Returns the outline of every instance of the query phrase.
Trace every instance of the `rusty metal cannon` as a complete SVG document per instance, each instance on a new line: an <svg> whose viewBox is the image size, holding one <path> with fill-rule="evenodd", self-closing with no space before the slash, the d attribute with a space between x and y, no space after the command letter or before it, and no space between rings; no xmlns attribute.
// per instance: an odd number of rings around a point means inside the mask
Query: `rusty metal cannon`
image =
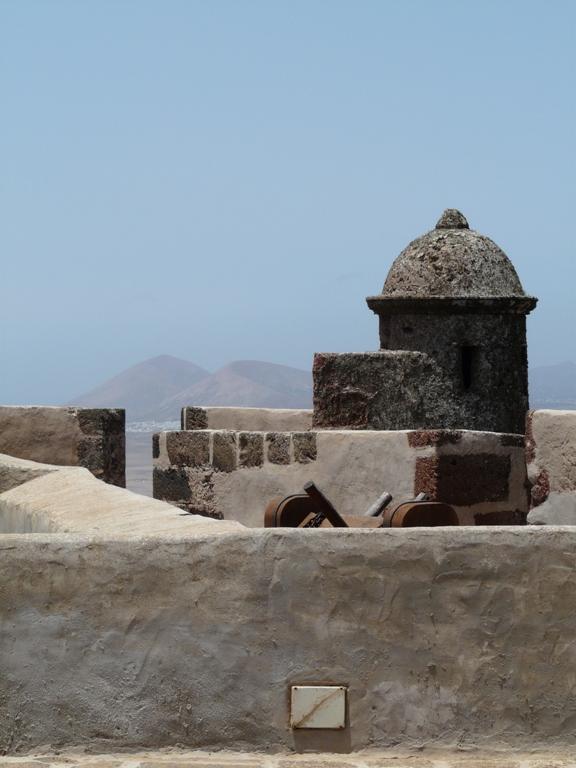
<svg viewBox="0 0 576 768"><path fill-rule="evenodd" d="M459 526L457 513L452 506L441 502L430 501L423 493L411 500L403 502L394 507L390 506L393 497L388 493L383 493L362 516L342 516L323 492L311 481L304 485L304 493L275 498L270 501L265 510L264 527L290 527L307 528L330 527L392 528L450 526Z"/></svg>

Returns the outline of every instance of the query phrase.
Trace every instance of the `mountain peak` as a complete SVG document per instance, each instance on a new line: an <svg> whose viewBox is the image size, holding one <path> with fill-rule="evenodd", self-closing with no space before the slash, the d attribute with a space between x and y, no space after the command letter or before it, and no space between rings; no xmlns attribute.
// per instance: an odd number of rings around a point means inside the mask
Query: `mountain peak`
<svg viewBox="0 0 576 768"><path fill-rule="evenodd" d="M90 391L74 399L68 404L89 407L121 407L127 410L127 421L171 421L179 418L181 408L186 405L210 405L258 407L310 408L312 401L312 381L310 372L275 363L253 360L243 360L233 361L212 374L193 363L170 355L163 354L150 358L132 366Z"/></svg>

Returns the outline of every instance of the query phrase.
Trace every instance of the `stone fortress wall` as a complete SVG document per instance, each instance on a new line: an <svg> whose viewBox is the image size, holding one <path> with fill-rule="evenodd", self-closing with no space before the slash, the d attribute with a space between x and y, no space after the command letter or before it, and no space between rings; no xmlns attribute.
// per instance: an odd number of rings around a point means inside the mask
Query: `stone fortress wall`
<svg viewBox="0 0 576 768"><path fill-rule="evenodd" d="M257 415L249 409L206 409L196 408L183 410L182 422L190 426L218 424L228 428L211 428L165 432L154 436L154 496L193 513L228 520L237 520L250 527L262 527L265 507L271 498L299 492L306 481L312 479L326 492L342 514L361 514L385 489L393 494L397 502L422 492L456 506L463 524L524 524L528 510L528 498L523 436L460 430L383 431L371 430L318 430L278 431L273 410ZM275 431L247 431L232 428L238 422L251 426L267 427Z"/></svg>
<svg viewBox="0 0 576 768"><path fill-rule="evenodd" d="M0 457L0 669L0 750L11 752L90 745L91 750L126 750L180 745L197 749L349 751L402 744L404 748L441 747L532 748L575 744L572 713L575 665L573 604L576 542L574 527L512 526L390 530L253 530L231 520L212 520L99 481L87 470ZM462 431L412 431L393 433L302 430L271 433L289 437L291 461L307 473L322 454L325 439L331 456L337 455L336 443L361 446L359 468L369 456L377 465L403 447L396 460L399 473L416 458L406 475L408 492L419 458L426 470L422 475L440 483L452 461L471 461L481 474L480 454L499 457L497 464L526 469L520 437ZM527 439L533 503L542 509L555 492L569 498L576 496L575 412L532 411ZM343 731L294 730L289 727L291 685L329 683L346 687L347 715ZM244 426L274 427L274 413L233 414L212 409L205 415L208 426L242 416ZM209 429L166 433L157 443L207 434L214 460L214 436L235 434L229 429ZM316 460L308 443L309 463L295 462L294 434L316 437ZM353 449L343 451L339 473L348 471ZM251 470L244 467L220 474L227 477ZM494 489L498 471L486 487ZM272 465L288 472L291 464ZM548 499L541 494L547 477Z"/></svg>
<svg viewBox="0 0 576 768"><path fill-rule="evenodd" d="M0 535L0 669L0 750L11 753L37 749L89 746L92 751L115 751L176 746L199 749L343 751L388 747L531 748L576 744L573 722L576 659L575 566L576 538L575 528L527 527L361 530L254 530L216 535L223 522L206 521L213 531L196 536L90 535L51 533ZM289 686L305 683L343 685L347 690L346 727L338 731L292 730L289 725ZM192 532L195 517L186 516Z"/></svg>
<svg viewBox="0 0 576 768"><path fill-rule="evenodd" d="M268 751L348 751L392 746L506 749L575 746L576 514L570 515L576 496L576 412L530 411L525 440L522 434L527 396L524 319L536 300L525 295L511 263L492 241L471 231L460 213L447 210L433 232L415 241L398 257L381 294L368 300L380 320L381 360L425 360L426 366L403 367L415 377L384 377L370 390L364 355L350 355L342 365L316 365L315 412L256 409L185 408L181 431L160 433L154 440L156 492L173 503L145 498L124 490L123 412L75 409L0 409L0 447L10 455L0 457L0 753L79 746L110 751L166 747ZM316 479L343 513L360 511L386 488L400 500L421 490L457 506L463 526L427 529L255 530L271 495L298 491L305 480ZM290 727L290 687L303 684L342 686L346 692L345 728L310 730ZM502 349L489 350L448 317L464 306L476 331L490 314L496 324L514 326L511 356ZM423 393L429 365L437 366L439 387ZM458 426L439 422L453 397ZM450 333L425 334L432 309L438 327ZM404 393L403 410L388 407ZM505 393L491 408L490 392ZM569 527L551 526L558 514ZM482 391L482 371L491 385Z"/></svg>
<svg viewBox="0 0 576 768"><path fill-rule="evenodd" d="M264 506L271 497L298 491L307 479L316 479L348 515L366 507L387 487L398 501L422 490L434 497L444 498L459 508L462 524L501 524L509 512L519 512L506 521L519 524L531 508L528 522L560 524L576 523L576 412L539 410L527 413L527 436L454 430L389 431L365 430L311 430L312 411L213 407L183 409L184 431L159 434L154 440L157 491L166 501L186 509L195 503L194 486L207 478L201 514L242 522L251 527L261 526ZM60 469L60 479L70 476L70 467L85 467L93 476L103 478L101 466L114 468L107 481L118 485L124 470L123 440L123 412L107 409L0 407L0 444L10 457L33 454L40 462L53 458L49 465L9 461L0 462L0 493L4 494L21 474L27 480ZM99 450L77 450L87 436L77 424L84 417L89 424L114 425L107 438L105 431L88 436ZM77 471L74 477L83 477L86 486L90 475ZM111 487L95 483L92 487L113 492ZM69 498L74 499L74 483L70 483ZM298 428L294 431L281 431L285 426ZM42 484L36 486L40 500ZM231 428L240 422L242 430Z"/></svg>
<svg viewBox="0 0 576 768"><path fill-rule="evenodd" d="M193 749L274 751L345 751L392 747L528 748L574 746L573 710L576 616L572 606L576 580L576 528L550 526L364 530L253 530L234 522L184 514L175 506L142 497L96 479L86 468L49 465L1 456L0 467L0 750L8 753L87 746L92 750L115 751L180 746ZM345 729L337 731L290 729L289 687L309 683L344 685L348 702ZM576 472L566 473L571 457L546 469L555 489L563 466L563 492L576 485ZM424 449L437 448L442 434L410 433ZM463 449L476 434L464 432L445 446ZM539 475L545 470L548 441L539 437ZM531 417L540 436L551 412L536 412ZM575 413L559 415L552 431L574 424ZM430 452L426 459L450 455Z"/></svg>
<svg viewBox="0 0 576 768"><path fill-rule="evenodd" d="M219 410L184 409L182 431L157 434L154 445L154 495L196 514L242 520L247 525L257 525L270 498L299 492L306 479L318 482L342 514L360 514L386 490L404 501L421 492L456 507L463 524L520 524L526 521L528 494L522 435L528 406L526 316L537 304L536 298L527 295L509 258L492 240L472 230L462 213L450 208L443 213L433 230L411 242L393 262L380 294L366 298L369 308L378 316L380 350L373 353L316 353L313 366L314 398L311 427L287 426L285 418L271 413L251 420L239 410L218 416Z"/></svg>

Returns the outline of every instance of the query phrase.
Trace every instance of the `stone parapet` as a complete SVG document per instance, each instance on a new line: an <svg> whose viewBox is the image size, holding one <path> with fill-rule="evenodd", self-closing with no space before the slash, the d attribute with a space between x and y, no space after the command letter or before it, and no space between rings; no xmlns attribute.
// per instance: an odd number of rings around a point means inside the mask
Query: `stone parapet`
<svg viewBox="0 0 576 768"><path fill-rule="evenodd" d="M41 464L0 454L0 533L66 533L94 535L103 534L126 535L163 535L196 536L208 533L217 534L242 531L242 526L235 522L218 523L212 520L182 514L172 505L99 481L85 468Z"/></svg>
<svg viewBox="0 0 576 768"><path fill-rule="evenodd" d="M1 535L0 743L3 754L58 750L62 767L80 764L67 750L84 745L94 753L177 747L218 751L223 766L243 766L225 750L252 750L263 753L391 749L416 750L416 756L395 759L394 766L432 766L420 749L459 749L458 768L488 766L473 749L506 750L493 766L518 766L518 750L575 748L574 701L576 614L575 529L529 528L452 528L389 530L267 530L189 537L168 536L94 537L55 534ZM347 687L347 719L343 730L290 730L290 686L328 683ZM308 754L293 758L296 766L335 766L341 762ZM176 766L174 750L146 768ZM389 766L366 752L366 766ZM561 765L549 756L538 767ZM355 766L355 756L348 754L345 766Z"/></svg>
<svg viewBox="0 0 576 768"><path fill-rule="evenodd" d="M265 506L271 498L300 492L305 481L314 480L328 494L342 514L361 515L384 490L390 491L398 502L422 492L456 507L463 524L524 524L527 511L526 473L523 436L460 430L397 431L325 430L294 432L274 432L214 430L165 431L154 436L154 496L174 504L191 513L239 521L251 527L262 526Z"/></svg>
<svg viewBox="0 0 576 768"><path fill-rule="evenodd" d="M0 452L19 458L62 466L77 466L86 468L97 478L121 487L125 487L125 413L123 409L95 409L72 407L23 406L0 406Z"/></svg>
<svg viewBox="0 0 576 768"><path fill-rule="evenodd" d="M302 409L284 409L241 407L193 407L189 406L183 408L181 414L181 426L183 430L212 429L229 429L249 431L276 431L307 430L312 428L312 410Z"/></svg>

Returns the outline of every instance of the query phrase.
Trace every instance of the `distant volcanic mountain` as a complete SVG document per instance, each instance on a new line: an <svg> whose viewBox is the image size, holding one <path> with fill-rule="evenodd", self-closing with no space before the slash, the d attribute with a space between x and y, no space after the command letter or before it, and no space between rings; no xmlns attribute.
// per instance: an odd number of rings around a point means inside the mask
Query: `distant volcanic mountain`
<svg viewBox="0 0 576 768"><path fill-rule="evenodd" d="M266 362L246 360L232 362L214 373L210 373L194 363L167 355L161 355L132 366L94 389L72 400L69 404L87 407L121 407L127 409L127 421L175 421L179 419L181 406L198 405L294 408L312 408L312 377L309 371ZM530 369L530 408L576 409L576 362L567 362Z"/></svg>
<svg viewBox="0 0 576 768"><path fill-rule="evenodd" d="M282 365L258 361L236 361L211 374L193 363L170 356L159 356L131 367L93 390L74 399L68 404L89 407L121 407L127 410L127 421L170 421L179 419L180 409L185 405L205 405L301 408L310 408L312 403L312 380L310 372Z"/></svg>
<svg viewBox="0 0 576 768"><path fill-rule="evenodd" d="M288 408L310 408L312 403L312 380L310 372L286 366L258 361L237 361L229 364L210 376L196 383L161 403L157 413L163 419L174 418L173 413L179 414L181 407L185 405L198 405Z"/></svg>
<svg viewBox="0 0 576 768"><path fill-rule="evenodd" d="M92 390L75 398L67 404L85 407L111 407L126 408L128 421L135 421L153 419L160 403L197 382L209 376L208 372L191 362L167 355L161 355L147 360L130 367Z"/></svg>

